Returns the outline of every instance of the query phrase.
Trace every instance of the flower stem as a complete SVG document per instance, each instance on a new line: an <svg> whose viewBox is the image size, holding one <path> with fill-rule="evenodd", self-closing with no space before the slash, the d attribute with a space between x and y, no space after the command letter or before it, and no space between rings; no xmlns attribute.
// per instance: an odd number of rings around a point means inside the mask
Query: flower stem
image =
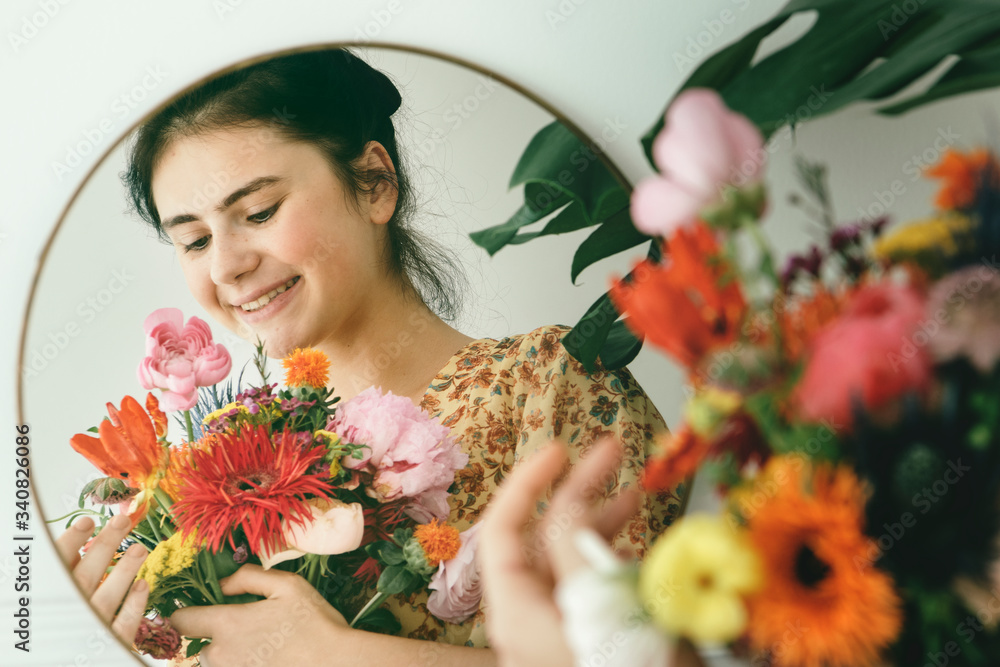
<svg viewBox="0 0 1000 667"><path fill-rule="evenodd" d="M387 593L377 592L366 605L362 608L351 622L350 627L354 627L370 612L379 607L388 597Z"/></svg>
<svg viewBox="0 0 1000 667"><path fill-rule="evenodd" d="M212 560L212 555L205 549L198 554L202 557L205 567L206 581L215 597L214 604L224 604L224 595L218 582L218 578Z"/></svg>
<svg viewBox="0 0 1000 667"><path fill-rule="evenodd" d="M195 440L193 430L193 425L191 417L190 410L185 410L184 413L185 418L185 422L187 433L188 443L193 444Z"/></svg>

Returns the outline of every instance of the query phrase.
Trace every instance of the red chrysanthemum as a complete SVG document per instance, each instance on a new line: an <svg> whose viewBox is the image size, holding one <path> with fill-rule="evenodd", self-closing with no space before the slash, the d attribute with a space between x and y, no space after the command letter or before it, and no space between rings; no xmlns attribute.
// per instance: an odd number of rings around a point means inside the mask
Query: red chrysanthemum
<svg viewBox="0 0 1000 667"><path fill-rule="evenodd" d="M324 446L303 448L293 432L285 431L271 435L264 425L243 428L237 434L219 434L216 446L204 449L192 448L189 457L177 472L177 499L172 508L185 538L195 531L212 552L217 552L226 540L235 551L234 530L242 527L251 551L258 555L263 548L273 552L280 546L283 520L294 525L304 525L313 516L304 501L308 496L326 496L331 491L322 474L307 474L307 470L323 458Z"/></svg>

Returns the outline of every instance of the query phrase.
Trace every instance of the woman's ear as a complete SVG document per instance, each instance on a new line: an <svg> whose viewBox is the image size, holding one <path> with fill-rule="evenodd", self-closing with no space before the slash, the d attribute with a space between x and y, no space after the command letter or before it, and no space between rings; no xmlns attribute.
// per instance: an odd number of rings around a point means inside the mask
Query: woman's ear
<svg viewBox="0 0 1000 667"><path fill-rule="evenodd" d="M382 172L385 176L379 179L368 198L368 214L371 221L376 224L386 224L391 218L395 210L398 197L398 190L396 186L396 171L391 159L382 144L376 141L370 141L366 147L365 151L360 160L362 168L371 172Z"/></svg>

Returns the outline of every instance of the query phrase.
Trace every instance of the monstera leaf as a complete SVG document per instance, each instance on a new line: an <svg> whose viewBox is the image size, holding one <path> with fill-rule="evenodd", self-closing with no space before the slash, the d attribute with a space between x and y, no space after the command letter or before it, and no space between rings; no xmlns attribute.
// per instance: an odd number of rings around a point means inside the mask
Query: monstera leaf
<svg viewBox="0 0 1000 667"><path fill-rule="evenodd" d="M877 112L892 116L947 97L1000 85L1000 3L996 0L791 0L775 16L732 44L715 53L694 70L680 88L707 87L717 90L731 108L747 116L768 136L787 125L793 126L834 112L856 102L875 102ZM524 243L540 236L596 227L577 249L570 272L573 283L582 270L596 261L651 240L636 230L629 217L627 189L574 134L557 122L544 127L532 140L520 160L509 185L525 184L525 204L505 224L472 234L473 240L493 254L507 245ZM605 368L617 368L634 359L642 343L626 330L605 293L584 315L565 340L567 350L592 371L599 356ZM800 38L754 63L761 42L796 15L815 11L816 20ZM652 165L651 143L664 124L662 114L642 139L643 150ZM935 80L901 100L898 96L934 70ZM540 230L521 231L555 214ZM659 244L652 239L648 254L656 258Z"/></svg>

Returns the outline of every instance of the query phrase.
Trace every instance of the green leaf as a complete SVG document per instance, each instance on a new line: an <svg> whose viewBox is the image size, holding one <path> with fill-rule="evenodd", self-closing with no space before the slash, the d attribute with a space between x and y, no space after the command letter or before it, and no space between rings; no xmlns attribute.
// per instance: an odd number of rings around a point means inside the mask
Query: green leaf
<svg viewBox="0 0 1000 667"><path fill-rule="evenodd" d="M380 541L374 554L369 553L377 560L389 566L401 564L405 561L402 550L399 546L393 543L385 541Z"/></svg>
<svg viewBox="0 0 1000 667"><path fill-rule="evenodd" d="M211 643L211 639L199 638L189 638L190 642L187 647L186 656L188 658L192 657L199 653L203 648Z"/></svg>
<svg viewBox="0 0 1000 667"><path fill-rule="evenodd" d="M571 280L575 284L578 276L586 268L596 262L650 240L650 237L636 230L627 209L624 209L602 224L583 241L577 249L574 255L571 272Z"/></svg>
<svg viewBox="0 0 1000 667"><path fill-rule="evenodd" d="M628 205L629 194L618 178L600 159L599 151L587 146L559 121L554 121L537 132L522 155L511 178L510 188L524 183L524 203L505 223L471 233L470 238L492 255L506 245L524 243L540 236L565 233L595 225ZM565 206L563 210L540 230L517 234L521 228L541 220Z"/></svg>
<svg viewBox="0 0 1000 667"><path fill-rule="evenodd" d="M367 613L363 620L355 627L371 632L376 632L381 634L394 635L398 634L402 627L399 621L390 610L383 608L378 608Z"/></svg>
<svg viewBox="0 0 1000 667"><path fill-rule="evenodd" d="M893 105L880 108L879 113L892 116L901 114L918 107L955 95L1000 86L1000 44L989 44L981 48L971 50L962 54L960 60L954 64L925 92Z"/></svg>
<svg viewBox="0 0 1000 667"><path fill-rule="evenodd" d="M634 333L626 327L624 319L614 322L603 344L599 356L601 365L608 370L617 370L632 362L641 350L643 343L643 339L636 337Z"/></svg>
<svg viewBox="0 0 1000 667"><path fill-rule="evenodd" d="M593 373L596 369L596 360L609 333L619 315L611 301L609 296L606 292L592 304L571 331L565 335L562 342L566 350L585 367L588 373Z"/></svg>
<svg viewBox="0 0 1000 667"><path fill-rule="evenodd" d="M393 565L386 568L380 576L376 587L378 591L390 595L405 594L411 592L417 588L423 580L420 577L402 565Z"/></svg>

